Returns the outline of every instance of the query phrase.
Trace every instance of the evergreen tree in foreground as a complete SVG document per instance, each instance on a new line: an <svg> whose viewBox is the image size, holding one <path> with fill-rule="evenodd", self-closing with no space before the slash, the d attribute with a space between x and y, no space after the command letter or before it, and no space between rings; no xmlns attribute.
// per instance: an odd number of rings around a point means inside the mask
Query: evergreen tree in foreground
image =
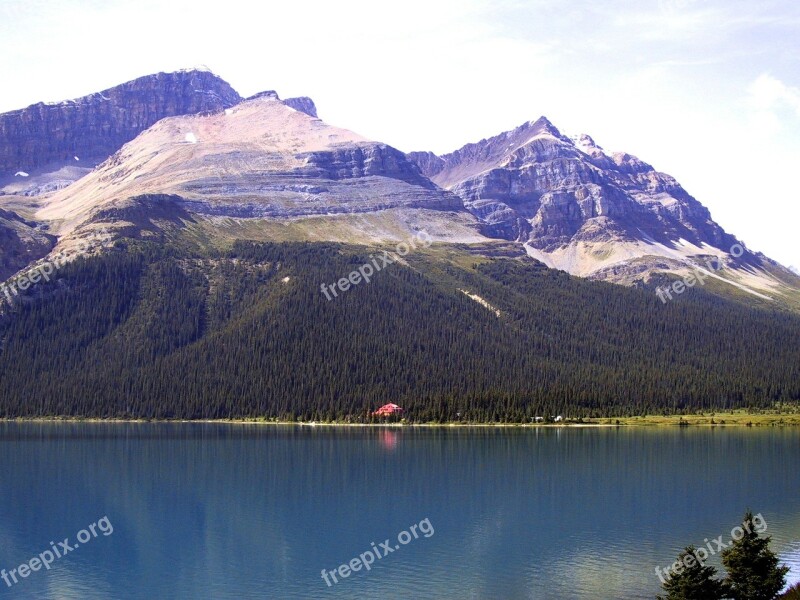
<svg viewBox="0 0 800 600"><path fill-rule="evenodd" d="M754 515L749 510L745 515L743 523L751 526L742 528L743 534L739 540L733 541L732 545L722 553L722 561L728 573L726 582L730 589L728 596L734 600L773 600L778 597L786 582L785 576L790 568L780 565L777 555L769 549L770 537L760 537L753 525Z"/></svg>
<svg viewBox="0 0 800 600"><path fill-rule="evenodd" d="M726 597L725 593L726 588L723 582L715 578L717 570L713 567L703 565L695 556L695 550L694 546L689 546L679 554L675 566L679 569L672 569L669 578L662 586L667 595L657 596L658 600L721 600Z"/></svg>

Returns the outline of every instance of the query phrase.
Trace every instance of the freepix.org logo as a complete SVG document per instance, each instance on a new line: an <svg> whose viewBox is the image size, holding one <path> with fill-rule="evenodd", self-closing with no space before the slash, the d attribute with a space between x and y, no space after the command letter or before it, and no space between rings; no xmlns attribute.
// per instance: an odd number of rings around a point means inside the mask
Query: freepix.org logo
<svg viewBox="0 0 800 600"><path fill-rule="evenodd" d="M25 291L42 281L49 282L53 274L69 262L69 257L62 251L49 260L17 274L8 281L0 284L0 304L6 302L13 306L15 298L19 296L20 291ZM86 254L92 249L92 245L83 241L77 244L77 255ZM104 228L97 231L102 236L108 235L108 230Z"/></svg>
<svg viewBox="0 0 800 600"><path fill-rule="evenodd" d="M91 524L86 528L79 531L74 542L67 538L59 542L50 542L50 547L34 557L14 568L0 570L0 577L9 588L15 585L35 572L42 570L50 570L53 563L82 546L90 542L101 534L106 537L114 533L114 528L108 517L104 516L96 522Z"/></svg>
<svg viewBox="0 0 800 600"><path fill-rule="evenodd" d="M390 537L378 544L372 542L370 548L358 556L332 570L322 569L321 576L327 586L331 587L339 582L339 578L344 579L348 577L353 573L361 570L370 571L375 562L399 550L413 541L420 538L420 533L424 539L434 535L435 531L429 519L425 518L417 524L412 525L406 530L400 532L397 536L397 543L393 544Z"/></svg>
<svg viewBox="0 0 800 600"><path fill-rule="evenodd" d="M426 230L421 230L408 240L397 244L394 253L384 251L377 255L370 255L370 261L365 263L356 270L352 271L349 275L330 284L322 283L319 288L328 301L338 297L339 293L343 293L362 282L369 283L373 277L383 269L394 263L398 262L412 251L417 250L419 245L428 248L432 243L432 239Z"/></svg>

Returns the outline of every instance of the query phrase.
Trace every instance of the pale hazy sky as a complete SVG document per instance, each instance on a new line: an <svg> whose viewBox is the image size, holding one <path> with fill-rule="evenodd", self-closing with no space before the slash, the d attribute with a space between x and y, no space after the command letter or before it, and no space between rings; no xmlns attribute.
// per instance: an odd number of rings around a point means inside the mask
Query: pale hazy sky
<svg viewBox="0 0 800 600"><path fill-rule="evenodd" d="M244 95L272 88L282 96L309 95L316 101L322 119L406 151L428 149L442 153L546 115L566 134L588 133L607 150L626 150L673 176L710 209L715 220L750 246L786 264L800 266L800 200L793 176L800 167L800 3L795 0L568 0L410 0L388 3L372 0L259 2L178 0L0 0L0 111L80 96L153 72L206 65Z"/></svg>

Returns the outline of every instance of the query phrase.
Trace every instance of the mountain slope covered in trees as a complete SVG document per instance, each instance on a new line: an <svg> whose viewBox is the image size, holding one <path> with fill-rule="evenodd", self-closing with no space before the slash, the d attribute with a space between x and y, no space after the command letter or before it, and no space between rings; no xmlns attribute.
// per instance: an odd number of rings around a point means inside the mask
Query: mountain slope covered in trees
<svg viewBox="0 0 800 600"><path fill-rule="evenodd" d="M68 264L49 282L40 282L0 316L0 416L74 416L164 418L257 417L314 420L365 420L367 412L390 400L405 407L410 420L526 421L537 415L608 416L752 406L800 400L800 318L792 314L747 307L698 291L663 305L652 292L579 279L527 259L475 257L463 246L439 245L414 253L328 302L319 284L335 282L369 261L375 249L324 243L259 244L239 241L228 251L198 251L140 242L125 242L109 253Z"/></svg>

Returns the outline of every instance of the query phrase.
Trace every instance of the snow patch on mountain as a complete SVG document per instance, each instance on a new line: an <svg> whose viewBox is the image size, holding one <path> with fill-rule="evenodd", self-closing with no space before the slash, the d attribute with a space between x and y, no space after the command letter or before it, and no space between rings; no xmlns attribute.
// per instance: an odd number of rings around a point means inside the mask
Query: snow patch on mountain
<svg viewBox="0 0 800 600"><path fill-rule="evenodd" d="M468 297L482 306L495 313L497 317L501 317L501 311L492 305L484 299L478 295L462 289L458 289Z"/></svg>

